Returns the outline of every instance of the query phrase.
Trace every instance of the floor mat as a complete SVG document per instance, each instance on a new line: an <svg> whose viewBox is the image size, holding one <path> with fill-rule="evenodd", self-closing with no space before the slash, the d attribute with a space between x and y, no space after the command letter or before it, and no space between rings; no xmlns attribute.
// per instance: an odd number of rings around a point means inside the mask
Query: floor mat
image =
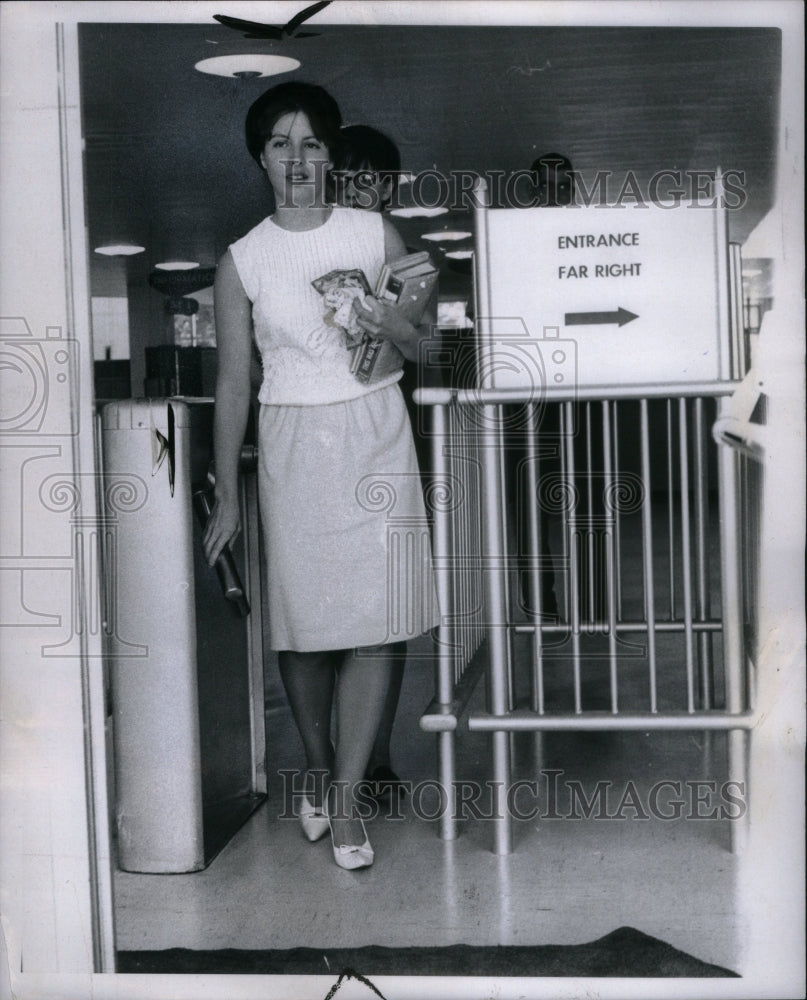
<svg viewBox="0 0 807 1000"><path fill-rule="evenodd" d="M737 973L702 961L634 928L624 926L593 942L579 945L402 947L325 948L321 949L303 947L283 950L240 950L196 951L178 948L158 951L127 951L118 953L118 973L249 974L278 975L337 975L346 971L364 976L388 976L561 977L735 977Z"/></svg>

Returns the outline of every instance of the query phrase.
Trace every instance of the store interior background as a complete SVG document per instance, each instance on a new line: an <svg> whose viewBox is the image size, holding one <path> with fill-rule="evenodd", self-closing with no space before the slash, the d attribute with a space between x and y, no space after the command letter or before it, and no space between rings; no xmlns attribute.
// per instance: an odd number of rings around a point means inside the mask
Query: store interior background
<svg viewBox="0 0 807 1000"><path fill-rule="evenodd" d="M771 273L758 227L774 203L782 44L777 29L723 29L353 26L317 22L316 37L276 43L247 39L217 24L85 24L79 30L88 236L95 358L129 361L128 396L144 395L145 349L173 343L162 294L148 283L156 262L181 259L211 270L228 245L262 219L271 207L267 183L245 149L243 119L251 101L275 82L293 78L322 84L338 99L346 124L367 123L386 131L399 145L404 171L518 172L546 151L565 153L590 184L600 170L612 172L616 192L630 170L643 190L660 170L745 172L746 203L728 214L730 240L746 245L744 299L762 308L769 304ZM619 856L621 892L591 918L607 888L598 874L601 847L584 830L568 841L555 832L557 855L588 886L570 910L561 883L541 882L547 917L526 932L519 917L531 908L546 844L519 856L507 894L501 891L502 868L492 854L483 876L479 858L489 845L479 829L470 855L446 859L447 848L429 831L428 863L440 874L434 900L409 901L420 927L394 922L404 887L416 877L424 848L421 839L408 840L399 883L383 897L397 945L431 941L440 932L481 944L491 931L510 944L526 941L525 933L564 941L607 933L623 921L622 901L631 897L646 914L645 928L706 960L736 968L739 917L728 901L733 864L722 834L705 845L686 837L653 839L658 879L645 880L641 843L624 840ZM303 925L321 942L340 921L328 905L311 921L311 899L298 899L296 871L307 860L291 831L267 869L264 815L203 876L135 876L119 873L116 884L119 948L293 946ZM453 211L437 217L395 219L409 247L429 250L441 266L441 298L462 300L471 296L470 270L447 255L472 246L472 239L424 241L424 233L473 231L470 212ZM230 79L202 74L193 68L203 58L239 52L281 52L302 62L295 73L271 79ZM262 905L283 909L288 942L254 920ZM678 906L675 873L688 867L695 891L688 910ZM92 251L110 243L133 243L146 249L134 257L104 257ZM422 686L403 718L413 728L424 699ZM467 879L480 886L482 899L454 898ZM361 922L364 892L351 899L349 918ZM291 742L276 763L294 765L296 747ZM415 775L432 765L426 757L409 761ZM213 300L208 287L193 295L205 306ZM428 683L431 666L410 675ZM275 736L293 741L294 733L280 727ZM715 900L728 909L715 921ZM328 890L340 888L328 871Z"/></svg>
<svg viewBox="0 0 807 1000"><path fill-rule="evenodd" d="M145 348L173 342L173 329L166 319L164 297L147 280L158 262L184 260L212 269L227 246L272 210L268 184L249 156L243 140L243 119L252 100L274 83L293 78L322 84L338 99L346 123L367 123L386 131L400 147L403 170L414 175L426 170L513 174L547 151L566 154L590 185L599 171L610 171L609 197L616 198L629 171L645 193L652 176L662 171L744 171L745 205L729 212L730 240L743 244L773 205L781 58L781 35L776 28L718 28L366 26L328 24L326 11L305 27L316 35L277 42L248 38L219 24L82 24L79 31L83 129L95 358L129 362L130 396L144 395ZM446 256L470 249L473 240L423 241L424 232L472 232L471 213L454 211L436 217L395 219L409 247L429 250L441 266L441 299L460 300L471 297L468 262ZM218 55L277 53L300 60L300 69L274 78L240 79L203 74L194 68L198 61ZM762 240L754 238L745 250L745 303L764 309L769 301L771 275ZM94 248L119 243L142 245L144 252L132 257L101 257ZM203 306L211 307L212 288L192 293ZM424 184L420 193L431 202L440 196L435 185ZM403 185L401 196L404 205L413 188Z"/></svg>

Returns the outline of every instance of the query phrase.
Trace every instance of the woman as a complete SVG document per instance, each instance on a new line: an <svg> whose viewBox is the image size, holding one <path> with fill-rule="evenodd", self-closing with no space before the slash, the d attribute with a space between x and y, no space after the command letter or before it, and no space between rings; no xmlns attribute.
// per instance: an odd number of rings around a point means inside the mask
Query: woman
<svg viewBox="0 0 807 1000"><path fill-rule="evenodd" d="M395 197L401 172L401 162L398 147L387 135L372 127L361 123L342 128L332 176L337 200L341 205L377 212L383 212ZM396 646L390 683L384 708L365 777L371 794L380 799L393 795L403 796L406 787L392 767L391 756L392 732L404 676L406 659L406 644L402 642ZM412 393L421 383L417 363L406 361L399 385L404 395L412 427L418 461L425 490L428 484L431 439L423 426L428 412L413 402Z"/></svg>
<svg viewBox="0 0 807 1000"><path fill-rule="evenodd" d="M205 551L210 564L239 530L238 463L248 412L250 343L253 331L263 362L259 425L259 498L267 557L270 645L279 652L279 669L305 749L309 774L308 793L300 818L304 833L312 841L325 834L330 820L335 863L349 869L372 865L374 855L356 807L356 787L364 774L389 686L393 642L420 634L436 623L430 567L397 585L391 570L396 556L388 542L391 523L426 524L410 426L396 373L372 385L361 384L352 373L345 334L327 322L324 304L311 282L332 270L362 268L372 288L384 263L406 254L398 232L379 215L332 206L325 198L325 183L342 120L335 100L319 86L293 82L271 88L250 107L246 122L247 147L272 184L276 211L228 249L217 270L215 297L219 369L216 394L215 436L216 502L205 535ZM357 319L364 332L393 341L405 357L415 358L420 332L392 309L369 296ZM330 736L331 710L335 702L338 724L335 743Z"/></svg>
<svg viewBox="0 0 807 1000"><path fill-rule="evenodd" d="M341 204L372 211L383 211L396 195L400 174L400 154L396 145L388 136L372 127L360 124L355 124L342 128L335 166L332 173L337 199Z"/></svg>

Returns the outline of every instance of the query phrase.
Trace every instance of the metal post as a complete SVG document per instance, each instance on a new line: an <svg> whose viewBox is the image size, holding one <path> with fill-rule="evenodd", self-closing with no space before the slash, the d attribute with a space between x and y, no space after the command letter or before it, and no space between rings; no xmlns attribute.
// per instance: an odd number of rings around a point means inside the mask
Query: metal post
<svg viewBox="0 0 807 1000"><path fill-rule="evenodd" d="M695 711L694 696L694 648L692 622L691 542L689 498L688 432L687 425L686 400L679 399L679 461L682 540L682 561L685 657L687 700L687 710L691 712Z"/></svg>
<svg viewBox="0 0 807 1000"><path fill-rule="evenodd" d="M650 693L650 706L652 713L657 711L656 655L655 636L654 564L652 542L651 484L649 451L648 400L644 397L640 402L641 470L641 475L644 492L642 512L645 613L647 624L647 640Z"/></svg>
<svg viewBox="0 0 807 1000"><path fill-rule="evenodd" d="M433 542L435 566L435 583L440 611L440 623L437 629L437 653L435 667L435 690L438 703L449 706L453 699L454 683L455 629L456 616L452 607L452 590L449 579L452 570L450 521L452 504L433 503ZM454 731L445 731L437 733L437 751L439 780L445 792L447 809L439 817L438 835L445 840L457 839L455 800L456 771ZM433 410L432 464L437 488L446 494L451 488L452 482L448 474L448 405L434 405Z"/></svg>
<svg viewBox="0 0 807 1000"><path fill-rule="evenodd" d="M565 494L568 499L567 530L570 582L569 580L570 622L572 645L574 696L575 712L582 712L582 704L580 662L580 625L578 557L580 547L577 529L577 497L578 493L575 480L574 442L571 430L573 423L572 402L563 404L564 414L566 457L566 465L563 485Z"/></svg>
<svg viewBox="0 0 807 1000"><path fill-rule="evenodd" d="M544 687L541 618L543 606L543 596L542 577L540 566L541 540L541 517L538 506L538 458L536 444L537 410L536 403L527 403L526 416L528 427L526 437L527 471L527 491L528 495L527 514L528 550L530 554L529 568L530 590L534 607L532 616L535 626L532 637L531 706L533 710L543 714L544 710Z"/></svg>
<svg viewBox="0 0 807 1000"><path fill-rule="evenodd" d="M675 585L675 546L674 541L675 535L674 512L674 439L672 413L672 399L667 399L666 404L667 436L667 498L668 520L668 568L669 594L669 612L670 620L674 620L676 616Z"/></svg>
<svg viewBox="0 0 807 1000"><path fill-rule="evenodd" d="M585 522L586 527L584 535L585 551L585 560L587 568L587 612L584 616L590 624L596 621L596 585L595 562L595 547L596 539L594 506L592 434L591 419L591 402L585 402L586 476L586 490L587 512Z"/></svg>
<svg viewBox="0 0 807 1000"><path fill-rule="evenodd" d="M617 641L617 627L614 545L614 522L617 503L617 492L614 488L612 456L611 451L611 435L609 403L604 400L602 404L603 424L602 436L603 440L604 497L606 560L607 621L610 681L611 709L613 713L618 713Z"/></svg>
<svg viewBox="0 0 807 1000"><path fill-rule="evenodd" d="M720 508L720 522L724 672L726 692L726 709L729 714L743 712L747 702L745 653L743 638L743 606L742 602L738 497L738 454L732 449L721 447L718 451L718 477ZM729 780L747 782L747 735L742 732L730 733L728 740ZM736 852L741 848L746 832L739 822L731 824L731 849ZM721 400L717 414L722 415L727 403Z"/></svg>
<svg viewBox="0 0 807 1000"><path fill-rule="evenodd" d="M483 428L481 433L484 510L483 523L483 555L490 656L489 690L490 710L494 716L506 716L509 711L509 628L507 620L506 543L503 528L503 497L499 440L501 406L484 406L482 410ZM510 785L510 738L506 730L492 732L492 757L494 816L494 853L507 854L512 851L512 828L507 806L507 791Z"/></svg>
<svg viewBox="0 0 807 1000"><path fill-rule="evenodd" d="M705 457L706 431L704 417L704 400L698 397L694 402L694 502L695 524L695 553L697 574L695 615L698 622L708 621L710 614L710 601L709 558L707 542L708 508L708 467ZM711 709L714 703L714 674L711 636L706 632L700 632L698 639L698 659L700 708Z"/></svg>
<svg viewBox="0 0 807 1000"><path fill-rule="evenodd" d="M616 617L621 619L622 611L622 587L621 554L622 550L620 514L618 510L614 510L614 521L615 533L614 546L616 581ZM611 404L613 416L613 429L612 433L613 453L613 465L615 469L620 469L619 450L619 439L618 423L619 415L618 402L614 399Z"/></svg>

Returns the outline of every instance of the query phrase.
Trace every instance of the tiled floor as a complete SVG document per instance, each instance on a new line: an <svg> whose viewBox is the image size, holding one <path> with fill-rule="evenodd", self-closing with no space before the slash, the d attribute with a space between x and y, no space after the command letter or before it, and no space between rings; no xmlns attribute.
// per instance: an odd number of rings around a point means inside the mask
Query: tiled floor
<svg viewBox="0 0 807 1000"><path fill-rule="evenodd" d="M274 663L267 667L270 797L206 870L197 874L162 876L117 873L115 880L117 946L121 951L172 947L261 949L303 946L578 943L593 939L628 924L709 962L736 969L742 943L742 921L734 906L738 859L729 852L729 821L716 819L663 819L650 815L649 790L661 780L680 781L686 812L711 813L710 792L685 783L700 780L722 782L725 778L725 737L691 733L546 735L540 747L529 733L514 736L514 778L538 781L538 809L546 815L547 769L559 770L557 812L566 817L571 811L570 784L577 781L590 800L599 781L613 782L604 801L605 818L539 818L515 822L515 850L509 857L492 854L492 825L483 819L467 819L454 843L439 840L434 822L417 816L408 796L401 820L379 816L368 825L377 860L372 868L351 874L334 866L327 839L311 846L294 820L279 819L284 795L279 770L302 766L301 744L281 696ZM410 660L396 724L393 750L396 769L415 785L436 775L434 737L419 730L418 718L431 696L433 667L427 655ZM458 776L483 782L488 773L488 737L459 731ZM666 785L655 812L673 811ZM436 802L421 785L420 813ZM524 810L536 802L529 787L518 804ZM635 809L623 797L629 787L636 788ZM429 653L422 639L415 652ZM483 691L473 701L481 709ZM698 793L703 803L690 804Z"/></svg>

